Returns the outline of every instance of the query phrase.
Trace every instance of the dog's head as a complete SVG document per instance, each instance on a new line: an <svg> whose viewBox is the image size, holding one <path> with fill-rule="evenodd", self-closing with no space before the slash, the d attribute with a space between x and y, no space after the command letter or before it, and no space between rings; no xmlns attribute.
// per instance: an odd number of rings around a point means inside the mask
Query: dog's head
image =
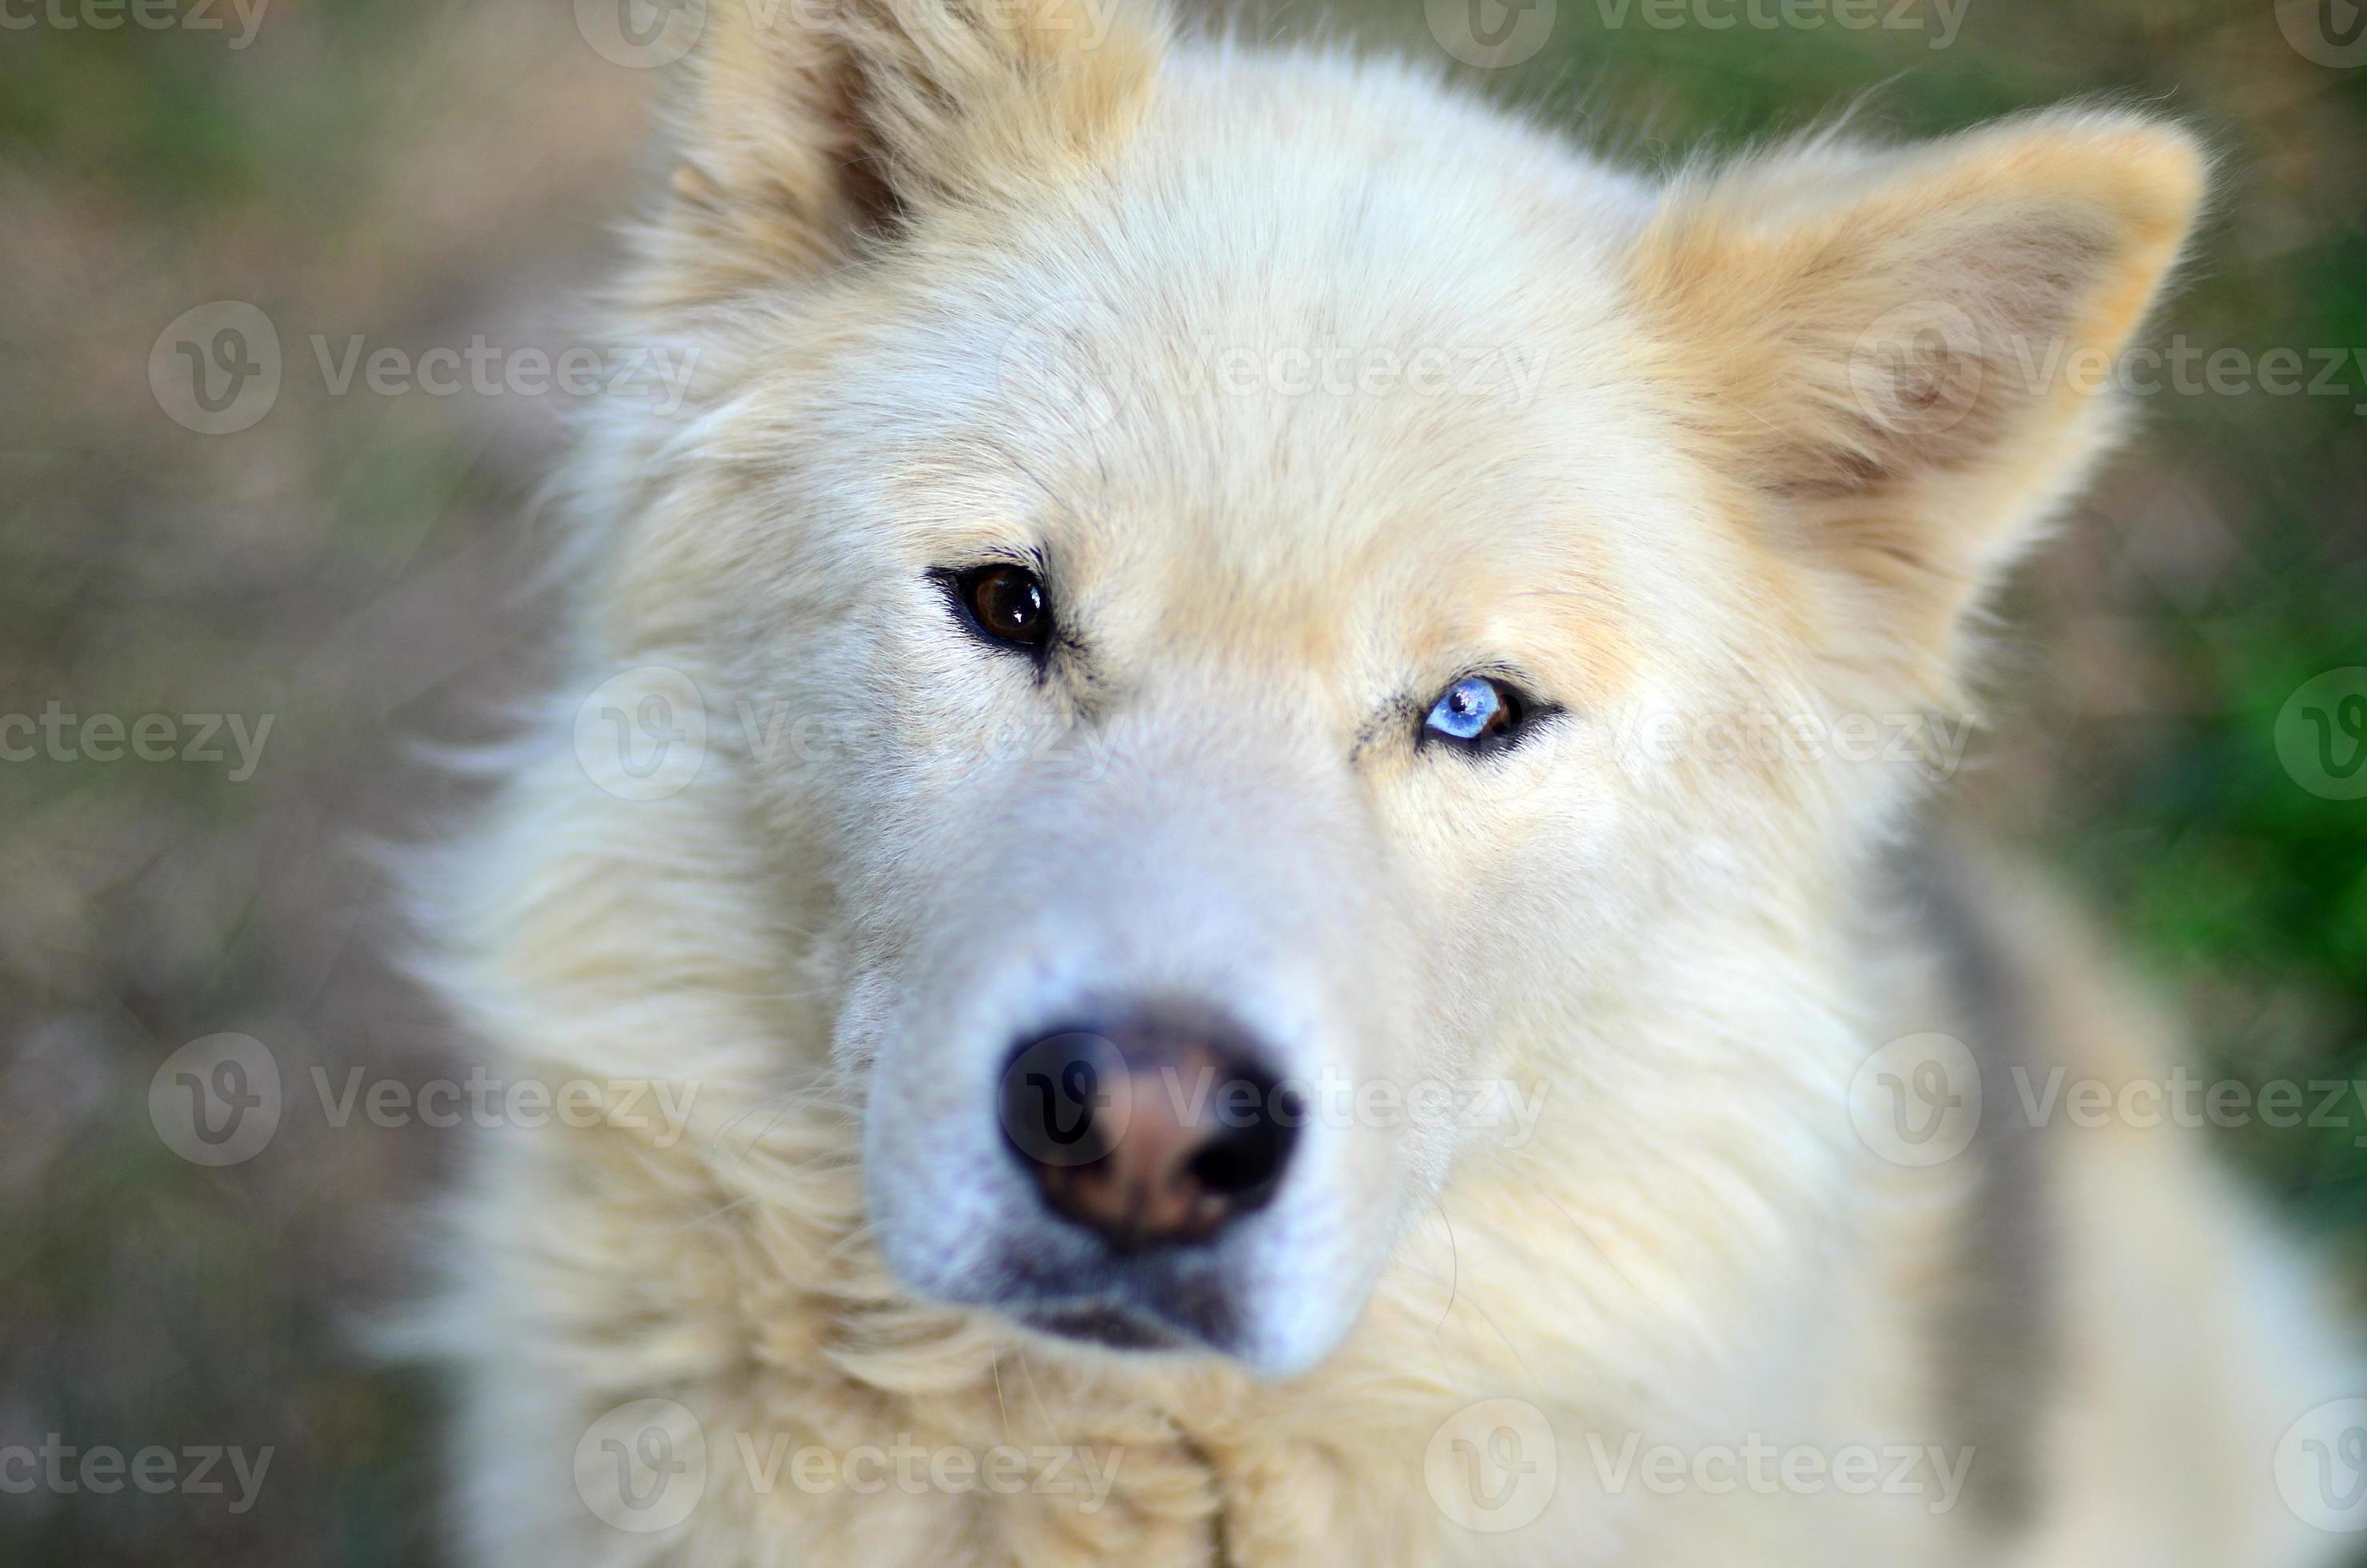
<svg viewBox="0 0 2367 1568"><path fill-rule="evenodd" d="M1704 1189L1749 1162L1814 1173L1834 1062L1816 1025L1841 872L1928 767L1978 597L2101 445L2111 410L2079 375L2127 340L2180 246L2202 190L2199 155L2179 132L2127 113L2053 114L1912 151L1816 142L1652 185L1604 172L1560 144L1395 69L1169 45L1153 21L1059 1L835 0L711 9L674 196L628 302L633 327L697 347L701 388L681 419L617 432L586 462L618 529L603 633L628 662L696 661L745 721L757 811L737 842L832 954L836 1052L866 1084L863 1158L878 1245L913 1291L1104 1346L1217 1349L1270 1374L1309 1366L1346 1333L1401 1235L1459 1168ZM1750 1192L1779 1222L1790 1197L1772 1179Z"/></svg>

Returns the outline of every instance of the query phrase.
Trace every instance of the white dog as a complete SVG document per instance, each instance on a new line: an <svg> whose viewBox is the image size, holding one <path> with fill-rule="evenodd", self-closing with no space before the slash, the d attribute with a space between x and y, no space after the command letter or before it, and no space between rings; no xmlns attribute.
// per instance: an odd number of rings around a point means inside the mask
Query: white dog
<svg viewBox="0 0 2367 1568"><path fill-rule="evenodd" d="M682 116L679 170L614 312L617 336L697 367L679 411L609 400L585 431L566 493L581 541L579 683L430 893L441 981L514 1077L548 1081L560 1114L489 1136L469 1192L443 1332L467 1379L457 1469L469 1554L481 1563L885 1563L2282 1564L2323 1561L2337 1540L2294 1487L2346 1367L2300 1267L2175 1128L2071 1126L2023 1085L2143 1086L2172 1070L2167 1030L2055 905L1986 855L1934 846L1912 807L1958 746L1983 596L2069 496L2114 427L2112 400L2046 369L2118 354L2160 293L2204 194L2205 163L2183 131L2132 111L2056 112L1906 150L1820 140L1648 182L1399 67L1172 41L1156 15L960 0L711 6Z"/></svg>

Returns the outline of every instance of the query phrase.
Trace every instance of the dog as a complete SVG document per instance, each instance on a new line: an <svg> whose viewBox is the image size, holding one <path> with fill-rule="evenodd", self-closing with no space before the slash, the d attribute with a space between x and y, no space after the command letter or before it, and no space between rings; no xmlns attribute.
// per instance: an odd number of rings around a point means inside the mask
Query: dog
<svg viewBox="0 0 2367 1568"><path fill-rule="evenodd" d="M2030 1110L2047 1083L2141 1090L2178 1071L2177 1032L2039 878L1928 815L1962 739L1994 588L2062 511L2122 422L2112 393L2044 368L2111 359L2161 298L2206 197L2208 157L2179 124L2120 106L2056 108L1918 146L1828 133L1653 176L1621 171L1418 70L1339 52L1184 40L1150 5L820 0L710 9L677 101L674 172L609 308L615 341L696 367L680 409L597 399L566 467L573 673L478 822L423 879L425 964L505 1078L547 1088L553 1112L488 1132L458 1199L436 1333L460 1380L452 1474L463 1559L488 1563L2295 1564L2332 1561L2341 1527L2293 1498L2293 1464L2355 1363L2313 1270L2181 1129Z"/></svg>

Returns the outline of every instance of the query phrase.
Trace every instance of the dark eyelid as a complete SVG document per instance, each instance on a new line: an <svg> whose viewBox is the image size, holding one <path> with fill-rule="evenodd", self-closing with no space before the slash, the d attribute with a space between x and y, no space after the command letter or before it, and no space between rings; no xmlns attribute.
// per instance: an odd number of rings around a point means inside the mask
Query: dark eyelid
<svg viewBox="0 0 2367 1568"><path fill-rule="evenodd" d="M1048 596L1051 593L1049 576L1039 555L1031 550L1013 549L990 551L959 564L928 567L923 574L925 579L948 591L957 588L962 579L995 567L1012 567L1030 574L1045 584Z"/></svg>

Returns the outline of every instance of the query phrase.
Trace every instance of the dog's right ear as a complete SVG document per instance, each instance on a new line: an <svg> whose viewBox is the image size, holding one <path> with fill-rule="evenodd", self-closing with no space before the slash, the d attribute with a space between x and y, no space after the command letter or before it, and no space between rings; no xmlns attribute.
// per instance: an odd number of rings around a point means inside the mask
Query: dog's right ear
<svg viewBox="0 0 2367 1568"><path fill-rule="evenodd" d="M2206 190L2208 157L2191 131L2144 112L2106 108L2047 111L1909 149L1863 148L1826 138L1676 182L1636 249L1633 278L1654 335L1655 379L1672 415L1778 558L1807 566L1818 642L1865 712L1898 702L1955 706L1977 607L2068 495L2118 428L2118 363L2186 244Z"/></svg>
<svg viewBox="0 0 2367 1568"><path fill-rule="evenodd" d="M1123 135L1147 97L1165 44L1166 20L1153 0L714 0L688 67L688 89L676 109L680 153L670 209L654 233L656 304L707 304L842 264L938 210L1002 204L1088 166Z"/></svg>

